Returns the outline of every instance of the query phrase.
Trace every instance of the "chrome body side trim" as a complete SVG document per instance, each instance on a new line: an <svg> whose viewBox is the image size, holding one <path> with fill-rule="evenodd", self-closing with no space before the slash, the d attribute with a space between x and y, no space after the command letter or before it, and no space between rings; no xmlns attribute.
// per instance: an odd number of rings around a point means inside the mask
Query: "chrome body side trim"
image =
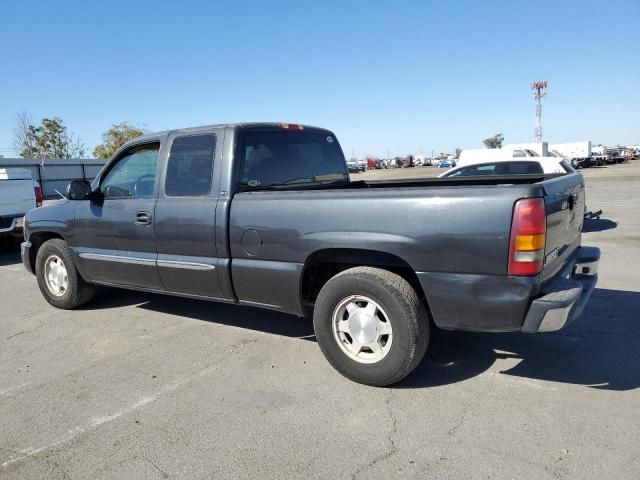
<svg viewBox="0 0 640 480"><path fill-rule="evenodd" d="M216 302L237 304L238 303L235 299L231 299L192 294L159 289L134 286L102 281L96 281L92 283L100 285L128 290L169 295L179 297Z"/></svg>
<svg viewBox="0 0 640 480"><path fill-rule="evenodd" d="M156 265L155 259L148 259L136 257L116 256L118 255L101 254L85 252L79 253L80 258L91 260L109 261L113 262L130 264L141 265Z"/></svg>
<svg viewBox="0 0 640 480"><path fill-rule="evenodd" d="M183 269L204 271L209 270L215 270L215 266L210 264L191 262L172 260L164 260L148 259L137 257L131 257L118 255L104 254L86 252L82 252L78 254L82 259L108 261L114 262L141 265L155 265L159 267L179 268Z"/></svg>
<svg viewBox="0 0 640 480"><path fill-rule="evenodd" d="M159 267L178 268L192 270L215 270L215 266L209 264L189 262L184 261L166 260L157 260L157 266Z"/></svg>

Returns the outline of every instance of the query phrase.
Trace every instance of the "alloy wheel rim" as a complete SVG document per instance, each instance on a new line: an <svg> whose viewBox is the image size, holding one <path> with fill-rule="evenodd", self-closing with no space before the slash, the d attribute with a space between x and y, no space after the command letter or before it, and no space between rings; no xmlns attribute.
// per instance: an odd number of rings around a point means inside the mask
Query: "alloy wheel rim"
<svg viewBox="0 0 640 480"><path fill-rule="evenodd" d="M393 333L389 317L379 304L367 296L359 295L352 295L341 300L335 308L332 317L332 328L334 339L344 353L353 360L359 363L368 364L377 363L387 356L392 345Z"/></svg>
<svg viewBox="0 0 640 480"><path fill-rule="evenodd" d="M65 264L59 256L55 255L51 255L45 260L44 267L44 277L48 290L55 296L59 297L64 295L68 288L68 273Z"/></svg>

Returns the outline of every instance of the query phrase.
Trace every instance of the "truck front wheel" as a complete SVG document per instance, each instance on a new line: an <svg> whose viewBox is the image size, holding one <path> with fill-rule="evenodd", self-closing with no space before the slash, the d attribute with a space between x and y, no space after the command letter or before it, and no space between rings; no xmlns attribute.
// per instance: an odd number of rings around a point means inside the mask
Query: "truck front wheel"
<svg viewBox="0 0 640 480"><path fill-rule="evenodd" d="M68 244L63 239L51 239L42 244L38 250L35 264L36 274L38 285L45 299L52 305L61 309L72 309L89 302L94 295L94 285L84 281L76 269Z"/></svg>
<svg viewBox="0 0 640 480"><path fill-rule="evenodd" d="M421 361L426 351L429 338L429 324L426 309L415 291L407 281L398 275L385 270L369 267L356 267L344 271L331 278L322 288L315 303L314 314L314 329L319 346L330 364L344 376L356 382L374 386L386 386L397 382L410 373Z"/></svg>

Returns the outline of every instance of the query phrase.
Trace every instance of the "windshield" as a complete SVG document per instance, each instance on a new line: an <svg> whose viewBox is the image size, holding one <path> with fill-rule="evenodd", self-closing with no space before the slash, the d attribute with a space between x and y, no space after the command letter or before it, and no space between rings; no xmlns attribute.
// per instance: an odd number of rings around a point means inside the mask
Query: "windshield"
<svg viewBox="0 0 640 480"><path fill-rule="evenodd" d="M321 184L341 182L348 182L349 178L345 165L344 157L335 137L330 133L289 131L249 131L244 136L243 147L241 155L242 162L240 174L240 184L248 189L301 184Z"/></svg>

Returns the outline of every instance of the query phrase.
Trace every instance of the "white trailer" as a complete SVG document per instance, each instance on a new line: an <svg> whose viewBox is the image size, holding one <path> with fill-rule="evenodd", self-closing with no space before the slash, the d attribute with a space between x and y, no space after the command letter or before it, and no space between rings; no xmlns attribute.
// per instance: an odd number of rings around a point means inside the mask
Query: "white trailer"
<svg viewBox="0 0 640 480"><path fill-rule="evenodd" d="M574 142L554 144L549 145L549 151L559 154L571 160L573 165L574 164L581 167L588 167L599 163L596 159L592 158L592 146L591 141L587 140L587 141Z"/></svg>
<svg viewBox="0 0 640 480"><path fill-rule="evenodd" d="M592 146L591 141L587 140L587 141L553 144L549 145L549 150L554 150L558 152L568 158L578 158L576 159L586 158L590 157L592 152Z"/></svg>
<svg viewBox="0 0 640 480"><path fill-rule="evenodd" d="M520 150L530 150L536 152L538 156L544 157L548 156L548 151L549 149L548 142L532 142L528 143L521 143L507 144L502 147L503 149Z"/></svg>

